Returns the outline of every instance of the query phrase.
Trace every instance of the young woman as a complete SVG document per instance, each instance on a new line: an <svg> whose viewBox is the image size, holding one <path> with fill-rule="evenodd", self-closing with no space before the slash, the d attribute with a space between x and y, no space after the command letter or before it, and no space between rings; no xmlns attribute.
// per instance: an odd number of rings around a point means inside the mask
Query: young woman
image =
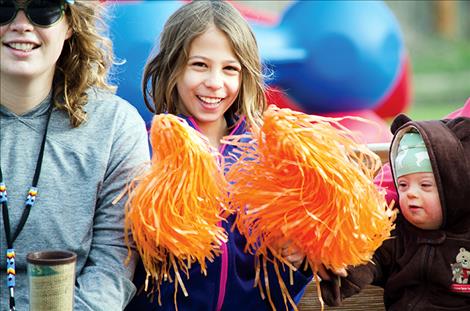
<svg viewBox="0 0 470 311"><path fill-rule="evenodd" d="M28 290L26 270L26 254L32 251L51 249L62 249L75 252L77 256L75 298L75 310L122 310L135 292L135 288L131 281L135 264L134 260L126 267L127 248L124 242L123 220L124 216L123 199L114 206L113 201L125 187L137 168L149 159L148 146L144 122L133 107L112 93L113 88L107 82L107 72L113 61L110 41L105 37L102 18L103 9L98 1L80 0L0 0L0 202L2 209L0 243L1 254L9 253L9 270L6 274L5 260L1 260L0 305L19 310L28 310Z"/></svg>

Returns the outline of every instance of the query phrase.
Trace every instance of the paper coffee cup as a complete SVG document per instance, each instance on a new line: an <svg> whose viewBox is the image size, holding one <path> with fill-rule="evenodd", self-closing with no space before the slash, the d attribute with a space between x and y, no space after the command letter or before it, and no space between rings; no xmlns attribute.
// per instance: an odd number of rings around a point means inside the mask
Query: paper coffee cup
<svg viewBox="0 0 470 311"><path fill-rule="evenodd" d="M51 251L40 251L27 254L27 265L29 285L29 303L31 311L73 311L75 274L75 270L77 255L69 251L59 251L53 250Z"/></svg>

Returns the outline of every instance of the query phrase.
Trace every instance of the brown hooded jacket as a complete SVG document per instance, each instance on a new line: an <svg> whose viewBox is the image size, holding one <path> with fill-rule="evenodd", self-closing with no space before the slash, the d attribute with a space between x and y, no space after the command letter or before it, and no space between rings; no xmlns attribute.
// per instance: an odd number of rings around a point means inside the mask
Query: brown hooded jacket
<svg viewBox="0 0 470 311"><path fill-rule="evenodd" d="M460 117L452 120L432 121L413 121L404 115L399 115L392 124L393 139L390 152L390 159L394 159L401 136L412 128L416 129L421 135L426 145L437 185L443 213L443 225L437 230L422 230L407 222L405 218L399 215L392 238L386 241L376 252L371 263L361 266L348 269L348 276L340 280L336 277L320 283L323 298L328 305L340 305L344 299L359 292L368 284L373 284L384 288L384 303L387 310L394 311L418 310L429 311L451 310L458 311L470 311L470 118Z"/></svg>

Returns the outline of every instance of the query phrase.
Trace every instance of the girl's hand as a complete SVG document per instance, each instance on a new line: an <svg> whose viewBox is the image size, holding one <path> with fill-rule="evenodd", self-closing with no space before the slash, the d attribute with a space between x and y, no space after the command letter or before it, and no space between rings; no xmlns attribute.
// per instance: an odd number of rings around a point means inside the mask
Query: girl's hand
<svg viewBox="0 0 470 311"><path fill-rule="evenodd" d="M284 258L290 263L297 269L299 269L301 265L305 258L305 254L293 243L289 239L285 244L280 246L280 252L283 258Z"/></svg>

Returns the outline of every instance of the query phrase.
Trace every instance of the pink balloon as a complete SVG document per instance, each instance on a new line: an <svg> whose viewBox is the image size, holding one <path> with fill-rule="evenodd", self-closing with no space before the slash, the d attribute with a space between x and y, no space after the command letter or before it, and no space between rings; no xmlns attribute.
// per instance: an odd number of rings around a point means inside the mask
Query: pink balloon
<svg viewBox="0 0 470 311"><path fill-rule="evenodd" d="M347 117L339 123L354 132L356 132L355 136L358 142L366 144L373 143L386 143L391 141L392 137L388 124L372 110L359 110L357 111L347 112L331 113L323 114L324 116L333 117Z"/></svg>
<svg viewBox="0 0 470 311"><path fill-rule="evenodd" d="M347 112L327 113L322 115L330 117L337 117L339 118L349 116L353 118L344 118L340 123L340 124L353 131L357 132L357 141L363 143L383 143L390 142L392 137L389 129L389 125L377 114L372 110L364 109L366 110L360 110ZM272 87L266 94L269 104L273 104L281 108L287 108L298 111L302 111L301 106L287 96L282 91L275 87ZM365 119L362 121L358 119L358 118Z"/></svg>
<svg viewBox="0 0 470 311"><path fill-rule="evenodd" d="M446 116L446 118L450 118L465 117L470 117L470 97L469 97L466 102L464 106Z"/></svg>

